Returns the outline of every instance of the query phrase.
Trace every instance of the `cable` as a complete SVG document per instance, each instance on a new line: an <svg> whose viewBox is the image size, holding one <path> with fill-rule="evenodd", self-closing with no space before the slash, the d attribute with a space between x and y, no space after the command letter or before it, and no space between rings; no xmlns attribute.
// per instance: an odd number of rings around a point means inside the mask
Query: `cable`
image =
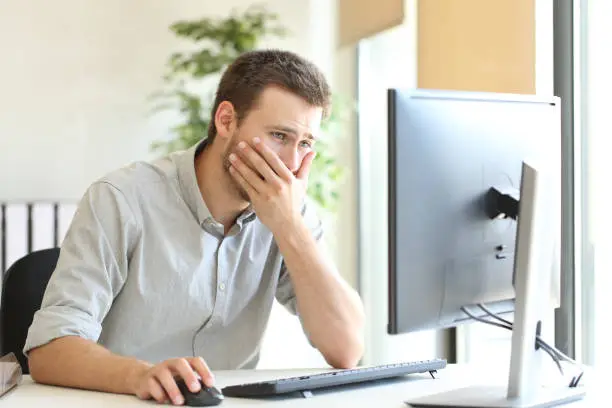
<svg viewBox="0 0 612 408"><path fill-rule="evenodd" d="M540 336L536 334L536 343L537 345L546 349L551 353L554 353L557 357L557 359L562 360L564 359L562 353L544 341ZM513 326L513 323L499 316L491 311L485 306L481 304L476 305L481 309L488 315L493 318L504 323L506 325L512 330Z"/></svg>
<svg viewBox="0 0 612 408"><path fill-rule="evenodd" d="M553 346L549 345L542 339L538 336L540 342L546 344L560 359L571 363L575 365L580 366L580 364L563 353L559 350ZM513 323L499 316L491 311L486 306L482 304L476 305L488 315L511 326L513 325Z"/></svg>
<svg viewBox="0 0 612 408"><path fill-rule="evenodd" d="M573 388L577 386L584 373L582 365L577 362L546 342L538 335L536 335L536 344L549 354L559 369L563 376L564 372L560 363L560 359L579 367L581 371L578 375L573 377L570 382L569 386ZM467 311L467 310L464 306L460 309L471 318L480 322L504 328L509 330L513 330L513 323L501 317L494 313L482 304L476 305L490 317L496 320L500 323L490 321L476 316Z"/></svg>
<svg viewBox="0 0 612 408"><path fill-rule="evenodd" d="M491 311L483 304L478 304L477 306L490 316L511 326L513 325L513 323L499 316Z"/></svg>
<svg viewBox="0 0 612 408"><path fill-rule="evenodd" d="M468 311L465 307L461 307L462 311L471 318L475 320L480 322L498 327L504 328L511 331L514 329L511 323L495 315L498 320L502 319L505 323L499 323L484 319L474 315ZM560 363L560 359L559 358L549 345L544 342L536 335L536 342L553 360L557 366L563 376L564 374L563 368Z"/></svg>
<svg viewBox="0 0 612 408"><path fill-rule="evenodd" d="M490 321L480 317L475 316L464 307L461 307L461 310L467 315L471 318L477 321L491 325L512 330L512 324L510 323L499 323Z"/></svg>

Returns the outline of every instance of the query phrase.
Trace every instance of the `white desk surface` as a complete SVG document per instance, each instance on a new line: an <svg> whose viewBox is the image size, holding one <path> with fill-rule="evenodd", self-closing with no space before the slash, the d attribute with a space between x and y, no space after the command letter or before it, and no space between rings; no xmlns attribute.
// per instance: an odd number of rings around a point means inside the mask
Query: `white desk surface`
<svg viewBox="0 0 612 408"><path fill-rule="evenodd" d="M407 399L461 387L493 379L487 373L470 367L449 365L446 369L439 371L434 381L428 374L412 375L401 379L351 387L332 391L314 391L311 398L291 397L272 399L252 399L226 398L219 407L265 406L269 407L365 407L373 408L396 407L408 407L404 402ZM65 388L42 385L33 382L29 376L24 376L21 384L0 398L0 408L10 407L21 408L62 408L83 407L100 408L161 406L154 401L143 401L133 396L112 394ZM305 373L319 372L322 370L304 369L295 370L259 370L219 371L215 372L217 387L221 388L227 385L266 380L274 378L299 375ZM566 407L604 407L609 405L605 399L605 389L596 387L592 381L586 384L587 397L580 402L568 405Z"/></svg>

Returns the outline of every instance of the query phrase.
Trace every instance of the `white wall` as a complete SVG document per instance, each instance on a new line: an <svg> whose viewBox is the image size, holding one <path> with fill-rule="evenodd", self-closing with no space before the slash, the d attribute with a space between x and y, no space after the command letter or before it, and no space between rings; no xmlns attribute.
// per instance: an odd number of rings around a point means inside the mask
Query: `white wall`
<svg viewBox="0 0 612 408"><path fill-rule="evenodd" d="M224 15L233 7L246 7L250 1L145 0L90 2L78 0L57 0L53 2L2 0L0 18L0 48L3 52L0 74L0 198L78 198L89 183L107 171L130 161L149 157L148 146L151 141L166 135L169 124L158 118L147 118L146 97L160 88L160 80L166 58L179 45L167 28L174 20L205 15ZM285 47L309 54L309 10L306 0L300 6L280 0L267 2L283 19L296 35L280 43Z"/></svg>
<svg viewBox="0 0 612 408"><path fill-rule="evenodd" d="M113 169L132 161L153 158L148 148L151 141L167 137L171 118L167 115L147 117L147 97L159 88L167 56L180 46L167 27L174 21L202 16L223 16L235 8L243 11L252 1L245 0L107 0L103 1L61 0L46 2L31 0L0 0L0 48L3 54L0 71L0 200L55 199L77 200L93 180ZM334 80L335 0L269 0L257 2L280 14L282 23L290 29L291 35L285 39L276 39L263 45L290 49L312 59ZM281 309L275 309L271 329L263 349L262 366L321 365L323 360L307 343L296 321ZM330 243L335 250L340 269L351 283L356 282L354 181L350 168L339 216L331 219ZM341 163L353 165L354 154L340 157ZM351 147L356 139L347 135L347 142ZM307 353L301 357L295 356L298 351Z"/></svg>

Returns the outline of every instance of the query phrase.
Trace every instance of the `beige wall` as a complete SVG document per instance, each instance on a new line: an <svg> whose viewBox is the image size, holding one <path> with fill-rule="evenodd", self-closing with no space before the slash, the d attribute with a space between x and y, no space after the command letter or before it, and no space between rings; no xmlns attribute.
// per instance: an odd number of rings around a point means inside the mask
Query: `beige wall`
<svg viewBox="0 0 612 408"><path fill-rule="evenodd" d="M545 0L527 0L419 0L418 5L418 44L417 59L418 87L474 91L520 93L552 93L552 26L548 23L552 21L552 5ZM481 324L470 324L442 332L456 343L458 362L491 362L503 368L509 362L511 333ZM536 35L536 16L538 21L538 32Z"/></svg>
<svg viewBox="0 0 612 408"><path fill-rule="evenodd" d="M424 88L433 88L522 93L535 93L536 81L535 0L420 0L418 4L418 86Z"/></svg>

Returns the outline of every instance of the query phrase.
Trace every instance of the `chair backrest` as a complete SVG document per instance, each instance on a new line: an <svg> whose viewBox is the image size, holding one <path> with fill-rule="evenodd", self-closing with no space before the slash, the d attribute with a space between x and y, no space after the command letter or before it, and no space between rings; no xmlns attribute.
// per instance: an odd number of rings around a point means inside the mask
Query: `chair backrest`
<svg viewBox="0 0 612 408"><path fill-rule="evenodd" d="M13 352L19 361L25 375L29 373L27 361L22 351L34 314L41 306L43 296L49 280L56 266L59 255L59 248L50 248L31 252L13 263L4 276L0 309L0 356Z"/></svg>

